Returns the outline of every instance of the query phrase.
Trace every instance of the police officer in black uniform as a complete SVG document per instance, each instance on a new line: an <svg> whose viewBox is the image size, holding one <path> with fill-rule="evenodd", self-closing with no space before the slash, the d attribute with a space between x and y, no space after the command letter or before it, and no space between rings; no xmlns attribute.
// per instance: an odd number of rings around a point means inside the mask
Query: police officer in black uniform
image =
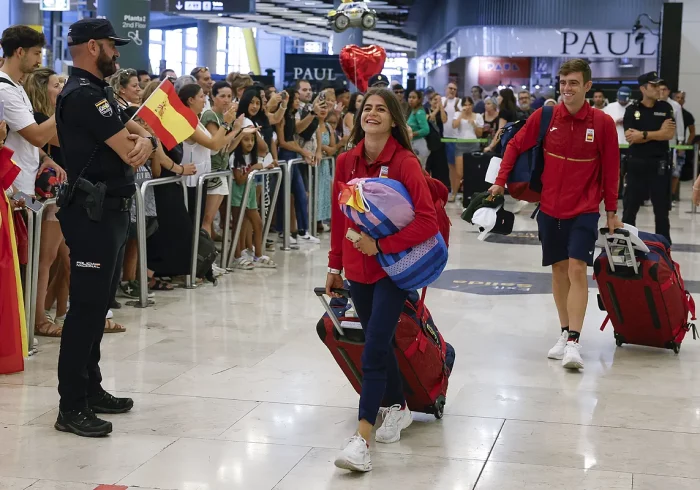
<svg viewBox="0 0 700 490"><path fill-rule="evenodd" d="M670 226L669 213L671 194L671 169L672 161L670 153L669 142L675 135L674 111L671 105L659 99L659 84L661 80L655 71L639 76L638 80L643 97L641 101L629 105L625 113L623 124L626 138L630 145L626 167L626 188L623 200L624 209L623 222L634 226L637 214L645 199L650 195L655 217L655 232L665 237L670 241Z"/></svg>
<svg viewBox="0 0 700 490"><path fill-rule="evenodd" d="M63 329L58 368L60 403L55 429L88 437L104 436L112 432L112 423L96 418L95 413L123 413L134 407L131 399L114 397L101 388L100 357L100 344L104 331L106 313L118 283L127 235L131 197L134 192L134 168L143 165L158 144L144 129L134 122L124 123L113 93L104 80L116 72L117 46L124 46L130 40L117 37L111 23L105 19L84 19L70 26L68 41L74 65L73 71L57 101L56 116L58 133L68 176L68 183L60 193L58 218L69 249L71 262L70 307Z"/></svg>

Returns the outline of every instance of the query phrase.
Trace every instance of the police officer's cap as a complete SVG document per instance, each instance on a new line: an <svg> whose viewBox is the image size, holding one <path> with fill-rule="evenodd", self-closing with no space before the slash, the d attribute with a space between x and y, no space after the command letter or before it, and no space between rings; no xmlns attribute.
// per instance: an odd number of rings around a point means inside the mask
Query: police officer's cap
<svg viewBox="0 0 700 490"><path fill-rule="evenodd" d="M68 45L73 46L83 44L92 40L109 39L115 42L115 46L123 46L130 43L130 39L122 38L118 37L110 21L106 19L82 19L72 24L69 29L68 36Z"/></svg>
<svg viewBox="0 0 700 490"><path fill-rule="evenodd" d="M640 86L648 84L660 84L663 80L658 76L658 72L652 72L646 73L638 77L638 82Z"/></svg>
<svg viewBox="0 0 700 490"><path fill-rule="evenodd" d="M388 86L390 82L388 78L384 75L380 73L370 78L369 83L368 82L369 87L388 87Z"/></svg>

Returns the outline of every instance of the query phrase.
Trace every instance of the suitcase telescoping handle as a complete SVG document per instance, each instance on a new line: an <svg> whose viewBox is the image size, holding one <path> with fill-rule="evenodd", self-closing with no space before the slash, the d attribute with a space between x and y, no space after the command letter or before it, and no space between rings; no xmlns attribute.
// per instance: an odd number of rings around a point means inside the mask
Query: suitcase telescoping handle
<svg viewBox="0 0 700 490"><path fill-rule="evenodd" d="M605 227L600 229L600 234L605 237L604 243L605 249L608 259L608 263L612 272L615 272L615 266L612 253L610 248L611 244L619 245L624 243L626 247L626 252L634 259L635 255L630 231L625 229L619 228L615 229L613 233L609 235L609 228ZM638 265L637 261L633 259L632 266L635 274L638 274Z"/></svg>
<svg viewBox="0 0 700 490"><path fill-rule="evenodd" d="M314 288L314 292L320 300L325 310L332 322L334 326L341 336L345 334L339 322L329 303L326 298L326 291L325 287ZM348 299L350 298L350 294L348 290L344 289L333 289L332 292L340 295Z"/></svg>

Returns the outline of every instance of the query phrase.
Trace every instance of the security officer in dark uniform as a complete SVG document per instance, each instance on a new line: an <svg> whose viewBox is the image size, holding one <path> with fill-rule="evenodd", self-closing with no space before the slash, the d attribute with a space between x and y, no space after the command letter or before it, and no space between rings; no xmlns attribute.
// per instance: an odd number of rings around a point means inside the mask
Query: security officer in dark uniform
<svg viewBox="0 0 700 490"><path fill-rule="evenodd" d="M645 199L651 197L655 218L655 232L665 237L670 241L670 226L669 213L671 194L672 159L670 153L669 142L675 135L674 111L671 105L659 99L659 84L661 80L655 71L639 76L638 80L643 97L641 101L629 105L625 113L623 123L626 139L630 145L626 167L626 188L623 200L624 209L623 222L634 226L637 214Z"/></svg>
<svg viewBox="0 0 700 490"><path fill-rule="evenodd" d="M95 413L124 413L133 407L133 400L111 396L101 387L100 358L100 343L104 332L106 312L117 286L127 237L131 196L134 192L134 168L143 165L159 143L137 124L130 122L124 125L113 92L103 80L116 72L117 46L126 45L130 40L118 37L107 19L84 19L70 26L68 41L74 64L73 71L57 101L56 116L58 133L69 181L59 194L59 221L69 249L71 262L70 307L63 329L58 368L60 403L55 429L87 437L105 436L112 431L112 423L96 418Z"/></svg>

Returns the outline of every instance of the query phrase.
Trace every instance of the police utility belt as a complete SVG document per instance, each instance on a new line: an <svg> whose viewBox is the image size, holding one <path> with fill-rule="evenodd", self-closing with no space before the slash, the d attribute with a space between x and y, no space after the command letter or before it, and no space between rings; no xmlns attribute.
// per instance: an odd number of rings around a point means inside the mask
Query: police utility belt
<svg viewBox="0 0 700 490"><path fill-rule="evenodd" d="M91 155L74 183L61 186L57 196L57 206L62 207L77 204L84 206L90 220L97 222L102 221L103 210L122 212L128 212L131 208L131 197L108 196L106 192L133 182L118 178L111 181L93 183L82 177L92 164L101 145L99 144L94 147ZM82 87L92 85L95 89L102 90L99 86L91 84L89 80L81 78L79 85L73 85L64 90L59 99L57 107L57 115L62 112L62 103L70 93ZM111 105L115 103L113 91L110 87L106 87L104 91L107 99Z"/></svg>
<svg viewBox="0 0 700 490"><path fill-rule="evenodd" d="M627 172L634 172L635 168L642 169L642 168L647 169L655 167L659 176L669 175L673 164L670 152L664 156L637 157L628 155L625 159L625 167Z"/></svg>
<svg viewBox="0 0 700 490"><path fill-rule="evenodd" d="M62 207L74 204L82 205L85 209L90 220L97 222L101 222L103 210L122 212L128 212L131 208L131 197L126 197L108 196L107 191L111 187L101 181L94 184L80 176L73 185L63 186L59 192L57 198L57 206Z"/></svg>

